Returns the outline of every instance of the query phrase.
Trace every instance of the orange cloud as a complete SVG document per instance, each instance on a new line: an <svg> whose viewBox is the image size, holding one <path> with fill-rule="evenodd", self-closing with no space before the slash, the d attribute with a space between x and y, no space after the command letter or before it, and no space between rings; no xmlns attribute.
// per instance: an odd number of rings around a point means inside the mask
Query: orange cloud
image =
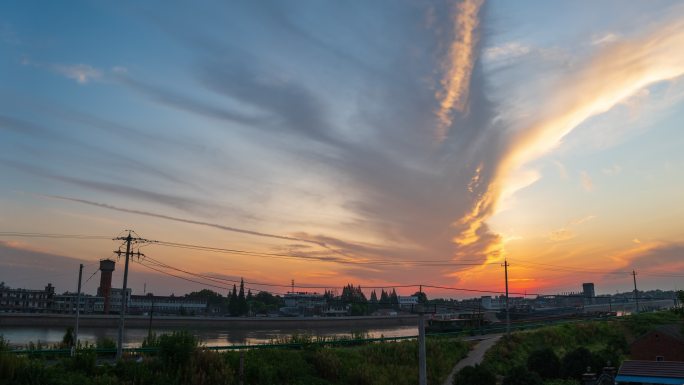
<svg viewBox="0 0 684 385"><path fill-rule="evenodd" d="M449 49L448 58L443 65L445 74L441 82L442 89L435 95L441 104L437 114L439 121L436 136L438 141L444 141L448 132L448 128L452 122L451 112L455 109L461 111L465 110L468 98L468 90L475 59L475 49L478 39L476 31L479 24L478 14L484 0L464 0L457 5L454 26L454 39Z"/></svg>
<svg viewBox="0 0 684 385"><path fill-rule="evenodd" d="M542 156L556 148L565 136L582 123L593 116L606 112L646 87L658 82L674 79L684 74L684 51L678 48L684 46L684 20L678 20L651 31L647 36L631 40L621 40L614 43L601 45L602 50L580 70L565 77L555 86L556 94L548 97L543 105L539 106L537 119L526 124L515 125L523 128L514 130L501 153L501 159L493 165L493 170L484 191L477 193L469 211L456 223L462 225L460 233L454 239L457 244L466 245L481 243L483 248L491 249L491 237L481 240L483 224L494 214L504 192L509 190L510 175L529 162Z"/></svg>

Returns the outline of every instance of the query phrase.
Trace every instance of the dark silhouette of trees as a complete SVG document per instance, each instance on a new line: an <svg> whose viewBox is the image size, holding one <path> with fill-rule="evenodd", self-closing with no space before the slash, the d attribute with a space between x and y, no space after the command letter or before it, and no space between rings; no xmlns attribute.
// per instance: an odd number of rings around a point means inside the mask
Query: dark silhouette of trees
<svg viewBox="0 0 684 385"><path fill-rule="evenodd" d="M239 308L238 299L237 288L235 284L234 283L232 292L230 295L229 308L229 312L231 316L235 316L239 315Z"/></svg>
<svg viewBox="0 0 684 385"><path fill-rule="evenodd" d="M580 347L567 353L563 358L561 362L561 376L564 378L569 378L581 380L582 376L586 371L589 366L593 369L597 369L601 364L597 362L598 360L586 347Z"/></svg>
<svg viewBox="0 0 684 385"><path fill-rule="evenodd" d="M453 385L496 385L496 379L495 374L480 365L473 366L467 366L460 370L455 376L453 381Z"/></svg>
<svg viewBox="0 0 684 385"><path fill-rule="evenodd" d="M543 385L543 381L537 373L529 371L525 366L518 366L514 367L504 379L502 385Z"/></svg>
<svg viewBox="0 0 684 385"><path fill-rule="evenodd" d="M527 363L527 369L536 373L543 379L549 379L558 378L560 373L560 360L552 348L544 348L533 352L528 356Z"/></svg>

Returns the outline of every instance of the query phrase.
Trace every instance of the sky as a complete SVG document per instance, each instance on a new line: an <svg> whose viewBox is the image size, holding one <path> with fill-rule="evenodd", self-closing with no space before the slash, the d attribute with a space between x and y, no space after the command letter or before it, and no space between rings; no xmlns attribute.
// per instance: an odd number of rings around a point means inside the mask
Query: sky
<svg viewBox="0 0 684 385"><path fill-rule="evenodd" d="M98 259L115 258L126 229L149 241L134 246L147 256L131 263L130 285L136 293L179 294L205 287L223 292L243 276L252 290L288 291L287 285L339 288L349 282L366 288L385 286L409 293L419 284L502 293L504 285L503 262L508 259L511 292L552 294L580 290L583 282L595 282L597 295L633 290L632 271L636 271L640 289L681 289L684 264L683 152L684 84L684 6L675 1L372 1L235 1L227 2L67 2L11 1L0 3L0 280L13 287L41 287L51 281L59 291L75 290L79 263L85 263L85 292L96 292ZM428 296L473 297L473 292L431 288ZM113 282L120 282L124 263L118 262Z"/></svg>

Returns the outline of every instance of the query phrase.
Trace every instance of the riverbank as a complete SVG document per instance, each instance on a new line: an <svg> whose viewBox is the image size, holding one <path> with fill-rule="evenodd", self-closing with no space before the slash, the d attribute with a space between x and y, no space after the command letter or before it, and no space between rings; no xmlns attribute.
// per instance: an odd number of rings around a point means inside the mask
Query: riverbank
<svg viewBox="0 0 684 385"><path fill-rule="evenodd" d="M309 329L314 330L318 328L356 328L410 326L417 324L417 315L401 315L400 316L386 317L363 316L355 317L280 317L276 318L254 317L201 317L157 316L153 317L152 322L155 328L183 328L255 330L264 329ZM0 313L0 327L63 327L74 326L75 316L68 314ZM119 315L80 315L79 326L93 328L118 328ZM146 328L150 322L150 317L132 315L126 317L126 326L134 328Z"/></svg>

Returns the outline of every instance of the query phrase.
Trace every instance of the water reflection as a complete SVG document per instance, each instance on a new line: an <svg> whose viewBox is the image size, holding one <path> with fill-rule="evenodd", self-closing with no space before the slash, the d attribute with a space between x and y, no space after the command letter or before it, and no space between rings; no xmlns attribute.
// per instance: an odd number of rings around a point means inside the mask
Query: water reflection
<svg viewBox="0 0 684 385"><path fill-rule="evenodd" d="M417 334L417 326L403 326L399 327L347 329L342 328L292 329L240 330L217 329L213 330L196 330L190 331L199 338L203 344L209 346L241 345L250 344L263 344L295 334L305 334L313 336L334 338L349 337L354 333L366 333L370 338L385 337L412 336ZM23 346L31 342L51 345L61 342L65 329L61 328L41 327L5 327L0 332L12 346ZM79 339L84 342L95 343L99 340L106 338L116 340L118 335L117 329L105 328L80 328ZM125 347L139 347L143 340L148 334L148 330L144 328L130 328L125 330ZM174 329L154 329L156 334L171 333Z"/></svg>

